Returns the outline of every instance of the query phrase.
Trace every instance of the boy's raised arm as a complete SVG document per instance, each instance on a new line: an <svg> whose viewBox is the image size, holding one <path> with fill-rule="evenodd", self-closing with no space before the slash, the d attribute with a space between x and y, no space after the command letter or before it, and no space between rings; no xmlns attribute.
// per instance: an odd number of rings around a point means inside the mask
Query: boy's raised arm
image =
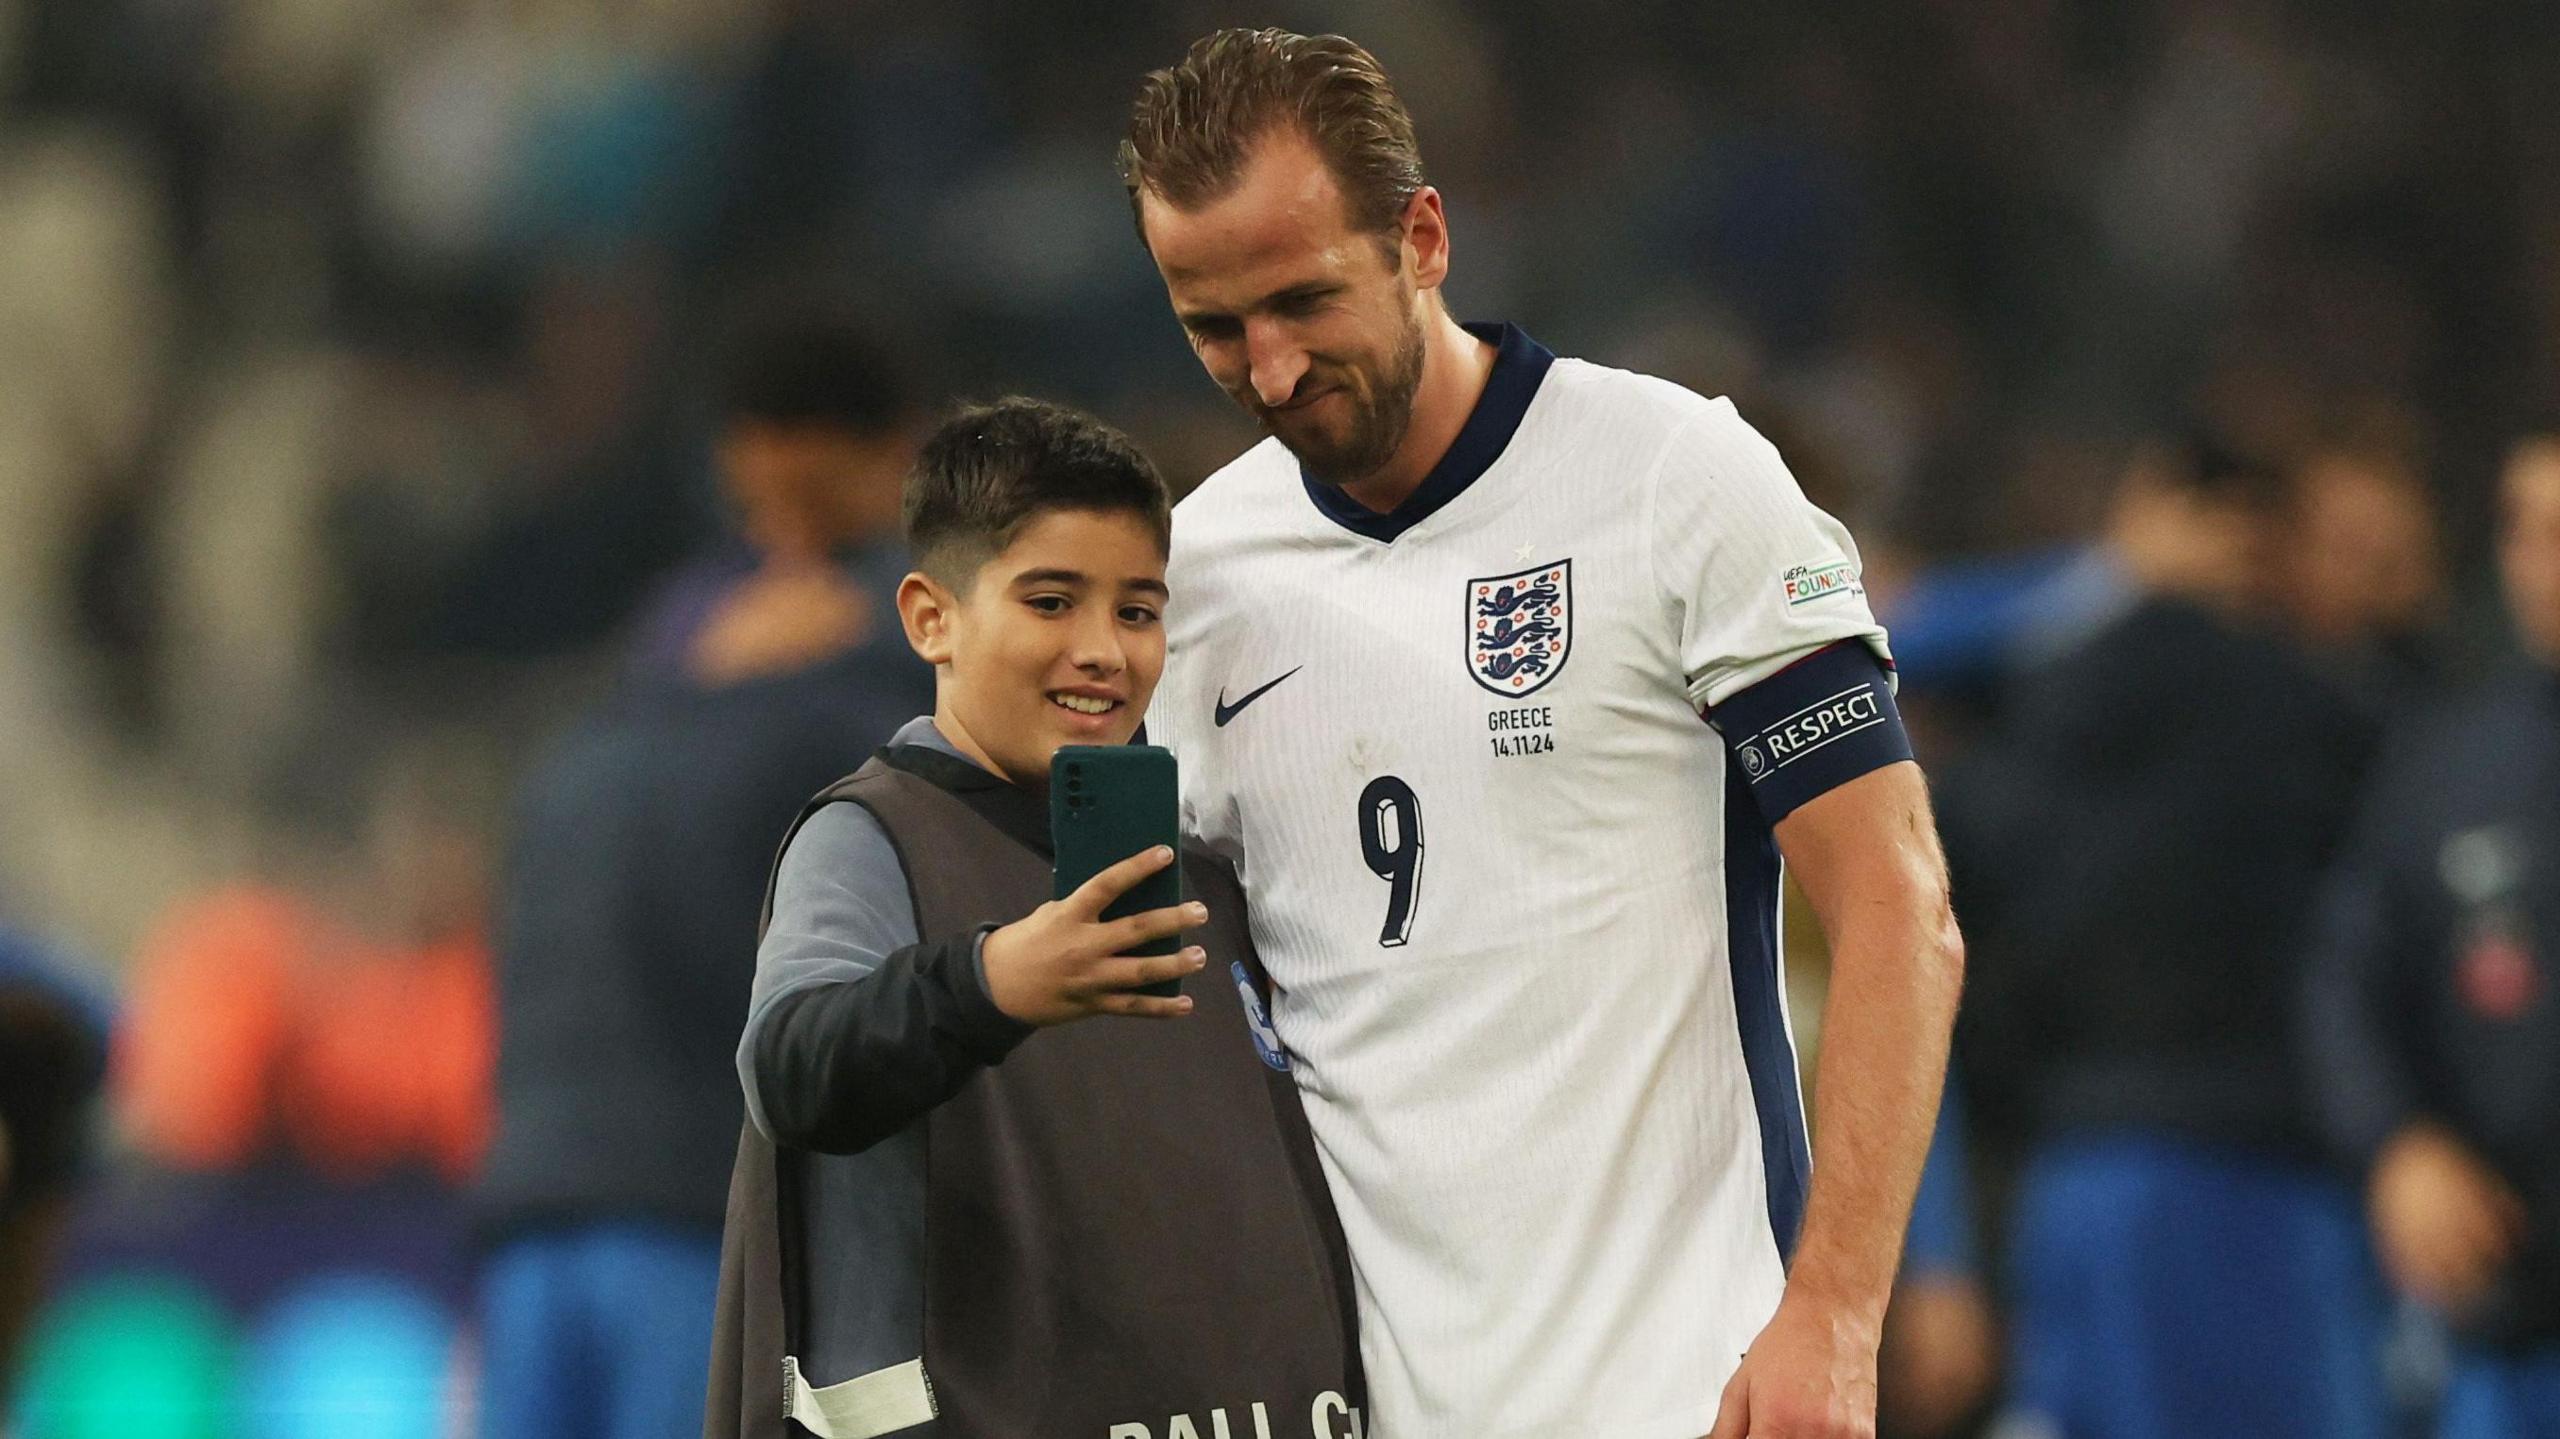
<svg viewBox="0 0 2560 1439"><path fill-rule="evenodd" d="M921 941L915 934L903 870L879 823L858 805L837 803L808 819L781 858L770 924L758 954L755 996L738 1056L750 1117L778 1145L832 1153L856 1153L895 1133L956 1092L979 1069L999 1062L1035 1028L1103 1012L1166 1018L1189 1011L1188 999L1157 999L1120 992L1127 987L1190 973L1204 962L1200 950L1138 959L1118 952L1199 922L1196 904L1103 923L1100 909L1168 862L1169 854L1142 855L1106 871L1066 900L1051 902L1014 925Z"/></svg>
<svg viewBox="0 0 2560 1439"><path fill-rule="evenodd" d="M858 804L828 805L804 824L780 860L770 923L758 952L754 995L738 1058L749 1113L755 1125L778 1145L853 1153L895 1132L953 1091L981 1066L999 1060L1031 1030L997 1011L977 970L974 933L929 946L917 940L904 874L895 851L876 820Z"/></svg>

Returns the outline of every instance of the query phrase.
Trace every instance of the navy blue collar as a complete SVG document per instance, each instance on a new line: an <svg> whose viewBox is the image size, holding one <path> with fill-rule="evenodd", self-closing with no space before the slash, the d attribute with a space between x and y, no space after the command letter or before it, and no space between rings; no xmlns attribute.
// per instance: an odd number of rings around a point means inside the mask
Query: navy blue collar
<svg viewBox="0 0 2560 1439"><path fill-rule="evenodd" d="M1513 324L1464 324L1466 332L1498 347L1485 389L1457 437L1415 491L1391 511L1382 514L1366 507L1336 487L1300 473L1311 503L1327 518L1361 536L1389 543L1458 497L1503 455L1556 356Z"/></svg>

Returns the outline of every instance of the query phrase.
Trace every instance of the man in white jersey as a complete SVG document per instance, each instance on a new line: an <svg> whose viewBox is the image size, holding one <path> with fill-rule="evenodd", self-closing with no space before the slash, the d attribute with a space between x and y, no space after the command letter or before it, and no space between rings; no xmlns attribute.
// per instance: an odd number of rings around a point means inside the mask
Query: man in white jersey
<svg viewBox="0 0 2560 1439"><path fill-rule="evenodd" d="M1120 159L1142 235L1203 365L1273 436L1210 478L1176 512L1167 672L1149 720L1184 759L1186 821L1241 869L1255 937L1278 989L1273 1020L1301 1087L1352 1248L1376 1435L1386 1439L1727 1439L1872 1435L1876 1338L1938 1096L1962 958L1924 789L1894 710L1885 641L1863 598L1854 546L1731 407L1661 381L1554 357L1514 327L1461 327L1440 300L1451 240L1401 106L1373 59L1343 38L1228 30L1145 82ZM1781 854L1819 915L1835 959L1818 1080L1819 1158L1808 1155L1777 966Z"/></svg>

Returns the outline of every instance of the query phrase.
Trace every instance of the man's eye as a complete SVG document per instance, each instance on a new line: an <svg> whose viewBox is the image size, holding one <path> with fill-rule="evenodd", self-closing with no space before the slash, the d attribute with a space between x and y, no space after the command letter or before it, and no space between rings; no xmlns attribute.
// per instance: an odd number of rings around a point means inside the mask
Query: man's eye
<svg viewBox="0 0 2560 1439"><path fill-rule="evenodd" d="M1232 319L1220 317L1203 317L1189 322L1188 329L1195 340L1203 342L1214 342L1232 339L1242 331L1240 325Z"/></svg>

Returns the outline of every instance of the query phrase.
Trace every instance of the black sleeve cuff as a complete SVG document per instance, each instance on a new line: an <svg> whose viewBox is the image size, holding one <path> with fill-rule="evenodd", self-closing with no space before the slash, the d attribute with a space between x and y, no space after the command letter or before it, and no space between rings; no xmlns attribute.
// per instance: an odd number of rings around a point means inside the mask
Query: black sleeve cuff
<svg viewBox="0 0 2560 1439"><path fill-rule="evenodd" d="M1871 771L1914 757L1895 702L1891 676L1879 658L1863 642L1848 640L1826 647L1716 705L1708 718L1720 730L1765 822L1772 826L1809 800Z"/></svg>
<svg viewBox="0 0 2560 1439"><path fill-rule="evenodd" d="M948 1024L953 1035L973 1058L989 1066L1000 1063L1034 1031L1034 1027L1004 1012L994 1001L983 968L983 951L986 939L998 926L987 923L956 944L933 946L919 964L949 999Z"/></svg>
<svg viewBox="0 0 2560 1439"><path fill-rule="evenodd" d="M872 973L852 982L823 984L782 997L757 1031L755 1059L767 1123L777 1144L828 1153L857 1153L909 1125L954 1094L982 1069L998 1064L1033 1031L995 1007L980 974L976 954L983 930L899 949Z"/></svg>

